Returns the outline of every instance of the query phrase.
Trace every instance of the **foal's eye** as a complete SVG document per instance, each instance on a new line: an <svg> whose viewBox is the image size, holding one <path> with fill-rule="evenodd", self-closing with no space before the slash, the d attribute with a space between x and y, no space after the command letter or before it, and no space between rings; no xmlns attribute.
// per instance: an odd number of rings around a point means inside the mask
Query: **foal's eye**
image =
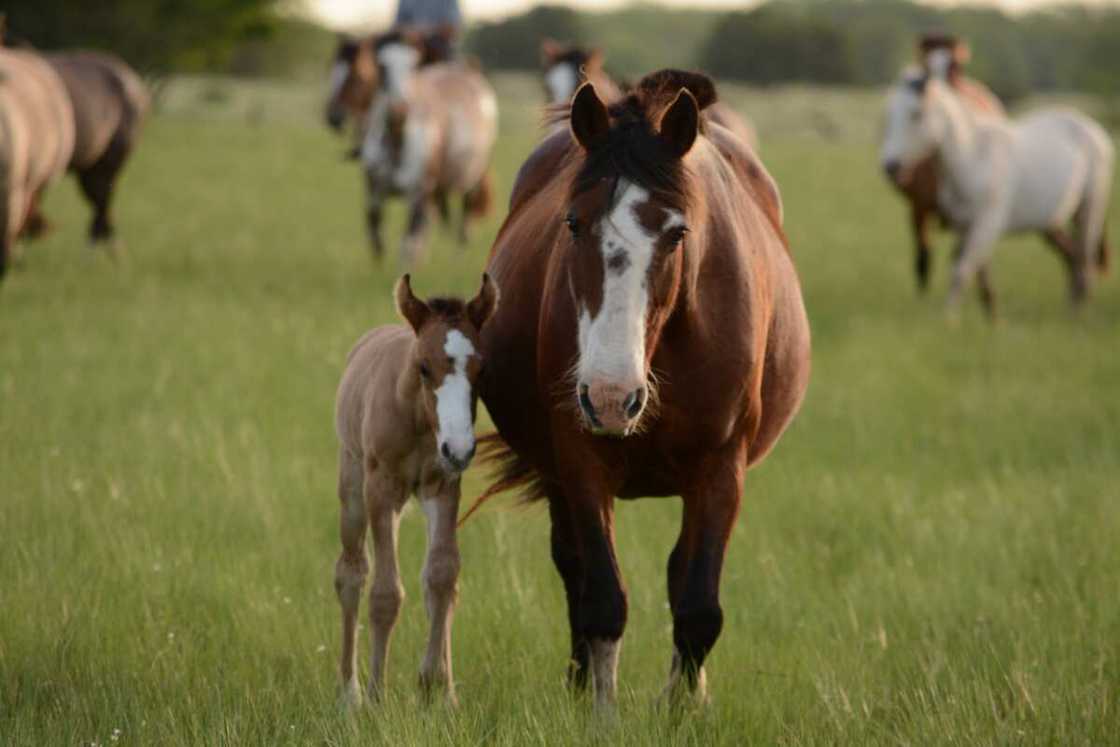
<svg viewBox="0 0 1120 747"><path fill-rule="evenodd" d="M565 218L565 224L573 237L578 236L578 222L572 214L568 214Z"/></svg>
<svg viewBox="0 0 1120 747"><path fill-rule="evenodd" d="M426 381L430 379L431 373L429 367L424 363L419 364L419 371L421 378Z"/></svg>

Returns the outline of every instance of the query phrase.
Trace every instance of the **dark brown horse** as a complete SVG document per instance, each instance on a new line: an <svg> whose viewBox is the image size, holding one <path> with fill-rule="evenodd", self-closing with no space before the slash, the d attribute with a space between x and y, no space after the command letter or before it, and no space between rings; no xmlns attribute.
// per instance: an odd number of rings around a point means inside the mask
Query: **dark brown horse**
<svg viewBox="0 0 1120 747"><path fill-rule="evenodd" d="M937 216L943 224L948 224L937 202L940 182L936 158L927 158L906 172L888 173L888 177L910 204L911 225L915 243L915 270L919 291L928 289L931 258L928 228L931 218ZM949 82L967 104L977 111L993 116L1005 117L1005 112L998 98L984 84L963 75L963 67L971 57L969 47L954 36L932 32L920 38L917 49L920 64L925 66L931 53L946 51L950 53L952 62L949 72ZM1051 241L1060 241L1062 237L1054 236Z"/></svg>
<svg viewBox="0 0 1120 747"><path fill-rule="evenodd" d="M601 99L609 104L622 96L624 85L621 89L604 70L604 55L602 51L573 45L566 45L549 38L541 40L540 49L545 91L551 104L567 104L579 86L586 82L592 83ZM756 130L749 120L724 103L717 101L706 111L707 120L727 129L757 151L759 144Z"/></svg>
<svg viewBox="0 0 1120 747"><path fill-rule="evenodd" d="M74 114L75 144L69 167L76 175L84 195L92 206L94 213L89 229L90 242L108 241L114 237L115 230L111 215L111 201L121 169L137 144L144 119L149 108L150 99L145 86L137 73L116 55L94 51L74 51L49 54L45 56L62 80L69 94Z"/></svg>
<svg viewBox="0 0 1120 747"><path fill-rule="evenodd" d="M674 647L669 693L705 692L703 663L722 629L719 583L724 554L738 512L746 471L769 452L798 409L809 378L809 330L798 279L782 228L780 199L774 182L752 151L721 127L709 128L704 111L717 99L713 83L704 75L666 70L646 77L624 98L607 107L588 83L579 89L569 110L570 130L552 133L530 156L517 177L509 214L492 249L488 271L503 289L503 302L482 333L488 362L480 392L505 444L490 443L503 472L490 492L518 486L550 504L552 556L567 592L571 638L570 683L579 688L593 680L597 704L614 702L619 644L627 619L627 598L614 550L614 497L682 496L682 530L667 564Z"/></svg>

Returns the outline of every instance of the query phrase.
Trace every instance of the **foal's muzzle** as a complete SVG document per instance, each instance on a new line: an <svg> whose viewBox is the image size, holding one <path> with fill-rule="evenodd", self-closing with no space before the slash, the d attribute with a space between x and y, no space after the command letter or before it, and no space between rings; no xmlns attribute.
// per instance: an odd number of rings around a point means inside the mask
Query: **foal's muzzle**
<svg viewBox="0 0 1120 747"><path fill-rule="evenodd" d="M453 473L460 473L466 470L469 466L476 451L476 443L472 441L469 447L465 452L452 449L448 442L444 441L440 446L440 454L448 470Z"/></svg>

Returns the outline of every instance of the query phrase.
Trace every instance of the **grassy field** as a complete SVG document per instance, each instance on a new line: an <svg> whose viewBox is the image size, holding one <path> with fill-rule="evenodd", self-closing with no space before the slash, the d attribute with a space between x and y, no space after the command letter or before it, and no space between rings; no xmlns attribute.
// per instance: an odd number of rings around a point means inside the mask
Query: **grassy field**
<svg viewBox="0 0 1120 747"><path fill-rule="evenodd" d="M878 174L874 145L879 96L873 92L739 91L730 97L759 120L765 159L783 188L788 226L814 330L814 377L801 414L767 462L751 473L723 578L724 632L710 660L711 707L677 720L654 708L671 658L664 566L680 520L677 500L639 501L619 506L619 556L630 591L631 615L622 653L620 719L604 724L561 685L568 640L562 590L547 553L548 520L543 507L486 509L460 533L464 562L454 642L461 709L420 709L414 683L426 625L419 582L424 520L412 510L402 524L402 559L408 598L394 642L388 702L350 719L335 707L338 608L331 583L337 554L333 394L348 348L366 327L393 319L390 290L398 268L370 263L361 226L359 174L318 120L316 90L193 79L172 84L121 186L118 214L127 254L116 266L82 246L87 214L71 182L53 189L47 207L56 224L0 289L0 744L565 744L1107 744L1120 736L1120 293L1116 277L1105 280L1082 315L1069 313L1059 263L1033 238L1001 243L994 270L1004 321L990 328L971 299L958 327L941 317L949 239L941 237L932 297L915 296L903 207ZM460 254L447 232L435 234L433 261L416 274L418 292L473 291L501 213ZM503 133L496 166L501 196L536 138L535 81L502 79ZM464 493L475 496L484 477L472 469ZM397 209L387 233L395 246L403 216ZM1111 233L1120 237L1120 200L1116 200Z"/></svg>

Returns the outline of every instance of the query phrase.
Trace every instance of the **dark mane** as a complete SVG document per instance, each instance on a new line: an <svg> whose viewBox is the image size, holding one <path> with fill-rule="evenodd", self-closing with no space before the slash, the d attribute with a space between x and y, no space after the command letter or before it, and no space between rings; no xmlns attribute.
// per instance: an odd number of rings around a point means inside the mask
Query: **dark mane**
<svg viewBox="0 0 1120 747"><path fill-rule="evenodd" d="M682 89L686 89L696 98L701 110L715 102L717 97L714 83L704 74L667 69L643 77L632 91L609 107L611 127L605 143L588 152L572 186L572 194L580 194L607 179L624 179L683 209L689 201L690 181L687 169L658 135L656 129L664 113ZM570 106L555 109L555 116L561 121L570 115Z"/></svg>
<svg viewBox="0 0 1120 747"><path fill-rule="evenodd" d="M426 303L431 312L446 321L453 322L457 321L465 317L466 313L466 303L460 299L448 297L434 297L427 300Z"/></svg>

